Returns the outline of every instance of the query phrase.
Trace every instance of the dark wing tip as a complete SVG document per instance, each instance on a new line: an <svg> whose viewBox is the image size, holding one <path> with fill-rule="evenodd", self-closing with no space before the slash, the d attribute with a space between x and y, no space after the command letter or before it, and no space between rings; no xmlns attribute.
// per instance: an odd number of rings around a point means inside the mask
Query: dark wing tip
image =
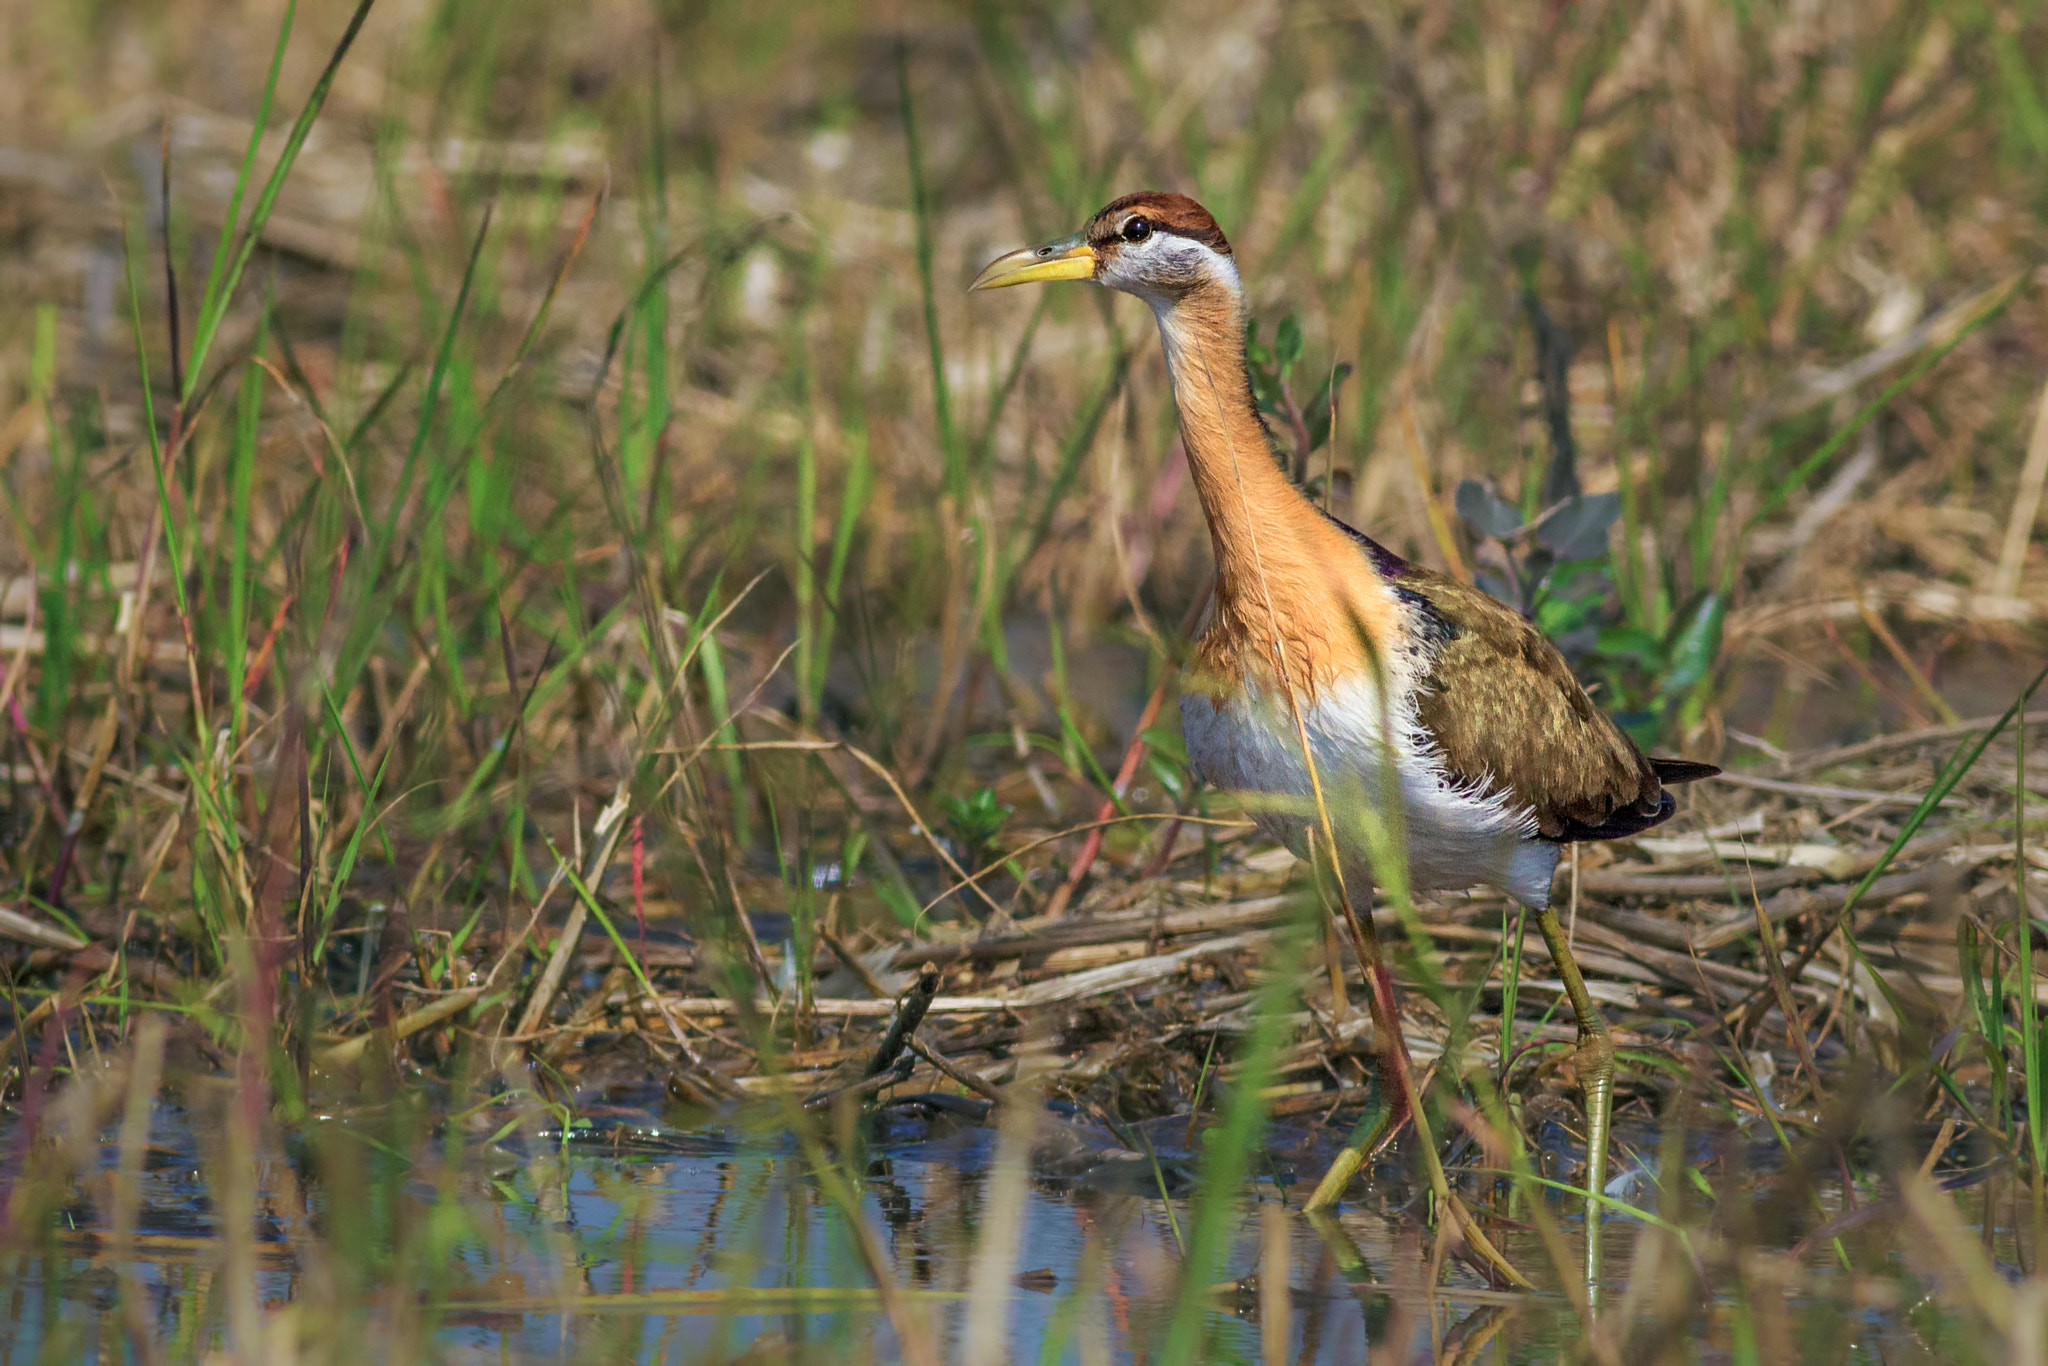
<svg viewBox="0 0 2048 1366"><path fill-rule="evenodd" d="M1675 813L1675 797L1668 790L1659 792L1654 801L1647 798L1618 808L1596 821L1565 815L1557 823L1560 827L1556 833L1545 832L1544 837L1557 843L1571 843L1594 840L1625 839L1661 824ZM1718 775L1720 769L1713 765L1680 759L1650 758L1649 763L1660 784L1684 783Z"/></svg>
<svg viewBox="0 0 2048 1366"><path fill-rule="evenodd" d="M1617 809L1598 822L1589 822L1566 816L1559 821L1560 828L1556 834L1545 833L1543 838L1558 844L1603 840L1625 839L1658 825L1669 819L1675 810L1675 800L1669 792L1663 792L1653 804L1636 803Z"/></svg>
<svg viewBox="0 0 2048 1366"><path fill-rule="evenodd" d="M1649 761L1655 775L1662 784L1685 783L1718 776L1722 770L1717 766L1699 762L1680 759L1651 757Z"/></svg>

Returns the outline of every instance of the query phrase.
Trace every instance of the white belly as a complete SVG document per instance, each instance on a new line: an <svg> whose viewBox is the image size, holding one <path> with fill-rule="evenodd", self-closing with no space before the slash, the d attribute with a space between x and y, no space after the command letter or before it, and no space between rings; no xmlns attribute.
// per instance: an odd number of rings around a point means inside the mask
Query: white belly
<svg viewBox="0 0 2048 1366"><path fill-rule="evenodd" d="M1406 707L1382 708L1376 687L1354 682L1329 688L1302 716L1349 879L1373 876L1365 835L1368 819L1384 819L1395 804L1404 830L1411 887L1418 890L1495 886L1532 908L1547 907L1559 847L1536 837L1533 815L1503 795L1482 796L1448 777ZM1219 788L1246 794L1246 805L1259 825L1300 855L1306 855L1307 832L1318 824L1298 733L1290 710L1269 694L1248 686L1220 706L1198 691L1182 696L1185 745L1196 776Z"/></svg>

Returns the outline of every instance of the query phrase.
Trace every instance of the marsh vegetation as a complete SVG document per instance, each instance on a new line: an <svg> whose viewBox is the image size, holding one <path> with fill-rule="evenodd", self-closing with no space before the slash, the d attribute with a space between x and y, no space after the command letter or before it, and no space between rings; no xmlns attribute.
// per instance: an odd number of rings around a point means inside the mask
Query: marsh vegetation
<svg viewBox="0 0 2048 1366"><path fill-rule="evenodd" d="M2033 693L2046 642L2048 20L2027 4L698 5L159 3L0 10L0 1360L1351 1361L2043 1361L2048 1097L2037 926L2048 897L2048 703ZM1312 870L1255 835L1237 799L1191 781L1173 717L1174 680L1210 564L1148 315L1106 292L966 300L979 265L1147 185L1195 193L1226 227L1253 285L1255 392L1292 476L1358 529L1528 612L1639 742L1727 767L1650 836L1583 850L1561 875L1576 943L1622 1051L1602 1276L1583 1276L1583 1147L1567 1012L1540 942L1496 894L1380 898L1436 1163L1408 1126L1316 1217L1302 1207L1335 1152L1381 1112L1360 978ZM1534 1291L1510 1290L1452 1234L1432 1164Z"/></svg>

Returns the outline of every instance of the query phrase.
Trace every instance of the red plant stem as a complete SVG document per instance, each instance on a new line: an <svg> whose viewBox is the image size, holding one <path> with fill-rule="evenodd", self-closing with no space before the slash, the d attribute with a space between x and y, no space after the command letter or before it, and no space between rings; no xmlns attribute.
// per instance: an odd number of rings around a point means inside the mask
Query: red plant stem
<svg viewBox="0 0 2048 1366"><path fill-rule="evenodd" d="M1385 1132L1391 1137L1409 1118L1408 1058L1405 1040L1400 1026L1390 973L1382 962L1368 969L1370 1011L1376 1032L1384 1039L1378 1050L1379 1066L1383 1088L1393 1107Z"/></svg>
<svg viewBox="0 0 2048 1366"><path fill-rule="evenodd" d="M1118 803L1125 793L1146 750L1145 734L1156 721L1163 704L1171 676L1162 679L1149 699L1132 736L1112 786L1112 795L1100 805L1094 818L1097 823L1109 821L1116 813ZM1098 824L1086 837L1082 850L1071 867L1064 883L1056 890L1044 913L1046 919L1059 918L1095 861L1103 841L1106 828Z"/></svg>
<svg viewBox="0 0 2048 1366"><path fill-rule="evenodd" d="M267 674L272 662L276 644L288 611L295 601L295 595L288 594L278 606L246 676L243 688L243 701L251 700Z"/></svg>
<svg viewBox="0 0 2048 1366"><path fill-rule="evenodd" d="M1072 866L1066 879L1050 899L1043 918L1054 919L1062 915L1098 855L1105 830L1099 823L1108 821L1115 814L1117 802L1122 798L1146 750L1144 735L1157 720L1172 678L1169 672L1160 682L1149 699L1127 748L1112 788L1113 797L1100 805L1095 818L1099 826L1088 834L1081 853ZM1192 635L1214 591L1213 581L1191 603L1180 630L1181 637ZM1165 846L1170 850L1178 828L1177 821Z"/></svg>

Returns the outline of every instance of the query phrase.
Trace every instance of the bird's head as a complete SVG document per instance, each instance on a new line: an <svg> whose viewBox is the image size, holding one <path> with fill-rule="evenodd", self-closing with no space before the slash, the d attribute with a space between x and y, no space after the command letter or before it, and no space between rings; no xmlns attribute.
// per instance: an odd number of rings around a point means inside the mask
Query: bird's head
<svg viewBox="0 0 2048 1366"><path fill-rule="evenodd" d="M1121 197L1099 211L1081 231L1045 244L1011 252L990 263L969 287L978 290L1057 280L1087 280L1146 299L1157 311L1170 309L1199 289L1220 286L1235 294L1240 287L1231 247L1212 216L1196 200L1172 192L1142 192Z"/></svg>

